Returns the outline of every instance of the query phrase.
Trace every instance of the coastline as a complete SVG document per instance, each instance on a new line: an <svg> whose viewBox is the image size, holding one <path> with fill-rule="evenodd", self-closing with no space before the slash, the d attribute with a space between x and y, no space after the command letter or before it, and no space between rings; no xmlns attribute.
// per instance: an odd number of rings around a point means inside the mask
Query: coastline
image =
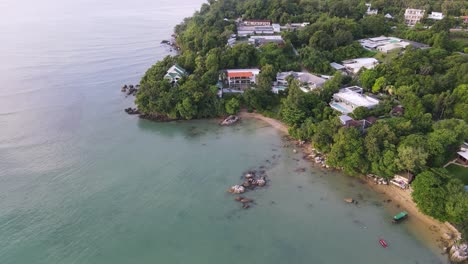
<svg viewBox="0 0 468 264"><path fill-rule="evenodd" d="M451 246L453 243L453 239L461 236L457 229L447 222L443 223L421 212L417 207L414 201L412 200L410 191L399 189L395 186L389 185L379 185L364 179L368 187L374 191L383 195L392 200L391 201L390 205L396 206L402 210L406 210L412 219L416 219L419 228L427 232L424 237L430 239L439 249L444 250L447 246ZM282 133L288 134L288 126L278 120L264 116L258 113L250 113L243 110L237 115L242 118L251 119L255 119L263 121L267 123ZM301 146L302 151L307 155L312 153L311 152L312 147L309 142Z"/></svg>

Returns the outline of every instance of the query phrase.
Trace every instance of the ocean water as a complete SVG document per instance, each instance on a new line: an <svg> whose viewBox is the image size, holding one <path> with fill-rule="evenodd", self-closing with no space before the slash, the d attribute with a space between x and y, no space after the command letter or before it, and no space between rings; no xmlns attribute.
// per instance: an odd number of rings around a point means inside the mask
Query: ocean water
<svg viewBox="0 0 468 264"><path fill-rule="evenodd" d="M293 150L277 131L262 122L246 120L234 127L220 127L213 121L154 123L126 115L122 109L132 105L132 100L119 92L123 83L136 83L149 66L169 53L168 48L160 45L161 40L169 38L175 25L200 7L202 0L169 1L165 0L45 0L41 1L3 0L0 4L2 15L0 19L0 226L0 264L137 263L384 263L445 263L445 258L435 251L408 224L392 225L389 220L395 210L384 206L382 197L372 192L354 178L315 169ZM265 169L269 177L268 187L244 195L255 200L252 208L245 210L225 191L229 186L240 183L243 172L261 167ZM343 198L352 196L360 200L358 205L344 204ZM391 245L384 250L378 243L381 237ZM306 168L306 172L295 172L299 168Z"/></svg>

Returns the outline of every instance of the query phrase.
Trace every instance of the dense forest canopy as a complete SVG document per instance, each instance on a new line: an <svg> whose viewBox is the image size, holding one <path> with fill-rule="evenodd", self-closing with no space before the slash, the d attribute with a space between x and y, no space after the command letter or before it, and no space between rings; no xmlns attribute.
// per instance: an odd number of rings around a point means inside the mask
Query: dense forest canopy
<svg viewBox="0 0 468 264"><path fill-rule="evenodd" d="M242 107L280 119L290 126L290 135L298 139L311 141L314 147L326 155L328 164L352 175L372 173L388 179L398 172L405 171L417 175L414 185L414 199L422 211L440 220L448 220L456 224L467 234L468 230L468 198L461 182L451 177L442 166L454 157L461 143L468 140L468 73L467 36L464 32L452 33L449 29L464 27L463 21L455 17L468 14L468 1L380 0L366 1L354 0L209 0L198 12L175 27L176 41L180 51L178 56L165 58L149 69L141 80L141 88L135 101L143 113L164 115L172 119L185 119L215 117L235 113ZM268 19L281 24L309 22L303 29L280 32L286 44L280 45L272 43L258 47L244 43L229 46L225 43L237 30L237 18L250 19ZM339 114L328 106L333 95L341 88L357 84L381 101L375 109L358 108L350 115L357 120L378 116L376 124L365 129L357 127L344 127L337 118ZM218 82L222 68L261 68L256 85L241 95L228 95L218 99ZM278 72L291 70L333 75L322 88L306 93L301 90L299 82L291 80L285 93L273 94L270 87ZM384 54L362 48L357 39L388 35L429 44L430 49L419 49L410 45L403 51ZM363 70L352 76L345 76L331 68L330 63L358 57L376 57L381 63L373 69ZM407 7L443 12L446 18L436 21L425 19L411 28L404 24L404 12ZM175 62L191 73L173 85L162 79L166 72ZM380 12L372 16L366 15L367 2ZM397 105L405 110L396 116L392 111ZM392 14L393 19L385 18L384 14Z"/></svg>

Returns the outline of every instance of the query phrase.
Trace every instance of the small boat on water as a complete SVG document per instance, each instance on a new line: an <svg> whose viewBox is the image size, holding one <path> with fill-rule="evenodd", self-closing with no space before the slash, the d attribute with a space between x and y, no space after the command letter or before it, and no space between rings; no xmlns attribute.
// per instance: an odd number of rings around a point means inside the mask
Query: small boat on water
<svg viewBox="0 0 468 264"><path fill-rule="evenodd" d="M401 212L394 216L392 221L393 223L397 223L407 218L408 217L408 213L406 211L402 211L404 212Z"/></svg>
<svg viewBox="0 0 468 264"><path fill-rule="evenodd" d="M388 246L388 245L385 240L381 239L380 238L379 242L383 248L387 248Z"/></svg>

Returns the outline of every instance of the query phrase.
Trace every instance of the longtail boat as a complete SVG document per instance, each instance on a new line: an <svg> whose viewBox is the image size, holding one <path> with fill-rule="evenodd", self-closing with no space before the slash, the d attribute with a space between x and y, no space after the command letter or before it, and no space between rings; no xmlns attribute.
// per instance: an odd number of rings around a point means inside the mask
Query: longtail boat
<svg viewBox="0 0 468 264"><path fill-rule="evenodd" d="M397 223L407 218L408 217L408 213L406 211L402 211L404 212L401 212L394 216L392 221L393 223Z"/></svg>
<svg viewBox="0 0 468 264"><path fill-rule="evenodd" d="M388 245L385 240L381 239L380 238L379 242L383 248L387 248L388 246Z"/></svg>

